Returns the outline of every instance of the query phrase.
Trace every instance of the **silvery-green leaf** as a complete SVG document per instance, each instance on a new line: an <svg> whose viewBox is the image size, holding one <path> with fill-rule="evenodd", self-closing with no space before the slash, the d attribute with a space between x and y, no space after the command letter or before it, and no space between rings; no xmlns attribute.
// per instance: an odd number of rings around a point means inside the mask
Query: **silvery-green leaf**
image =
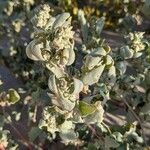
<svg viewBox="0 0 150 150"><path fill-rule="evenodd" d="M114 63L114 62L111 56L109 55L107 55L106 58L106 63L104 64L109 65L110 65Z"/></svg>
<svg viewBox="0 0 150 150"><path fill-rule="evenodd" d="M62 140L62 142L66 144L67 145L70 143L75 144L77 142L78 138L77 133L76 135L75 131L70 129L70 130L64 132L60 132L59 134Z"/></svg>
<svg viewBox="0 0 150 150"><path fill-rule="evenodd" d="M83 101L80 101L79 104L79 110L81 114L81 116L85 117L89 115L94 113L96 110L96 106L93 104L89 104Z"/></svg>
<svg viewBox="0 0 150 150"><path fill-rule="evenodd" d="M32 40L27 46L26 49L26 53L27 57L35 61L36 61L40 60L35 56L33 55L32 51L31 46L33 42Z"/></svg>
<svg viewBox="0 0 150 150"><path fill-rule="evenodd" d="M61 93L59 93L59 96L61 97L56 97L60 99L61 103L61 108L65 110L71 111L75 106L75 101L74 102L72 102L72 101L68 99L68 97L65 98L63 94ZM74 98L74 100L77 100L75 98ZM54 102L54 101L53 100L53 102Z"/></svg>
<svg viewBox="0 0 150 150"><path fill-rule="evenodd" d="M100 62L102 58L100 57L93 57L89 55L86 56L85 65L84 63L85 67L86 67L90 70L94 68L95 66L99 65Z"/></svg>
<svg viewBox="0 0 150 150"><path fill-rule="evenodd" d="M49 113L47 112L46 111L45 109L43 113L43 118L40 120L39 125L38 125L41 130L43 127L47 127L47 132L50 132L53 136L56 136L52 134L55 134L56 131L60 131L59 130L57 126L56 120L56 116L51 114L49 111Z"/></svg>
<svg viewBox="0 0 150 150"><path fill-rule="evenodd" d="M68 97L65 98L62 93L53 94L49 94L48 92L48 94L51 99L53 105L57 106L62 109L64 110L71 111L75 106L75 102L73 102L69 100L68 101Z"/></svg>
<svg viewBox="0 0 150 150"><path fill-rule="evenodd" d="M82 78L83 83L86 85L91 85L97 82L98 82L99 79L101 75L102 74L105 67L105 65L102 65L94 69L89 72L85 73Z"/></svg>
<svg viewBox="0 0 150 150"><path fill-rule="evenodd" d="M116 81L116 68L113 66L111 66L108 71L108 78L110 79L109 82L110 85L114 85L114 84Z"/></svg>
<svg viewBox="0 0 150 150"><path fill-rule="evenodd" d="M123 75L126 71L127 65L125 61L121 61L116 64L116 68L119 70L121 75Z"/></svg>
<svg viewBox="0 0 150 150"><path fill-rule="evenodd" d="M81 92L83 88L83 84L81 80L74 78L74 90L73 94L76 96L78 96L80 92Z"/></svg>
<svg viewBox="0 0 150 150"><path fill-rule="evenodd" d="M44 61L44 59L41 53L42 47L43 49L43 44L41 43L35 43L37 42L33 40L33 43L31 45L31 50L33 55L37 58L42 61Z"/></svg>
<svg viewBox="0 0 150 150"><path fill-rule="evenodd" d="M92 56L106 56L107 53L103 47L99 47L95 49L89 54Z"/></svg>
<svg viewBox="0 0 150 150"><path fill-rule="evenodd" d="M63 13L61 14L56 16L56 19L54 23L53 24L53 29L55 29L62 26L65 22L70 16L70 14L68 13Z"/></svg>
<svg viewBox="0 0 150 150"><path fill-rule="evenodd" d="M80 22L81 26L81 30L83 38L83 41L86 42L88 37L88 27L87 22L84 16L84 12L81 10L79 10L78 13L78 18Z"/></svg>
<svg viewBox="0 0 150 150"><path fill-rule="evenodd" d="M46 66L49 70L55 74L57 78L63 77L65 74L64 70L56 65L55 64L51 65L47 63Z"/></svg>
<svg viewBox="0 0 150 150"><path fill-rule="evenodd" d="M66 28L70 26L71 24L71 19L73 18L69 17L65 22L63 25L64 28Z"/></svg>
<svg viewBox="0 0 150 150"><path fill-rule="evenodd" d="M70 65L74 62L75 58L75 53L72 47L71 49L70 47L69 52L69 56L67 64L68 67Z"/></svg>
<svg viewBox="0 0 150 150"><path fill-rule="evenodd" d="M41 53L41 49L43 48L43 44L41 43L37 43L36 40L32 40L34 41L31 41L28 45L26 49L26 53L29 58L33 60L38 61L39 60L44 61L44 59Z"/></svg>
<svg viewBox="0 0 150 150"><path fill-rule="evenodd" d="M144 53L141 52L137 52L132 56L135 58L141 57L140 56Z"/></svg>
<svg viewBox="0 0 150 150"><path fill-rule="evenodd" d="M48 86L51 91L55 93L58 93L56 82L55 75L50 75L49 78L48 82Z"/></svg>
<svg viewBox="0 0 150 150"><path fill-rule="evenodd" d="M105 20L105 19L106 18L102 17L99 19L98 20L96 24L96 31L99 36L104 26Z"/></svg>
<svg viewBox="0 0 150 150"><path fill-rule="evenodd" d="M119 132L113 132L112 136L118 141L116 142L122 142L123 140L123 135Z"/></svg>
<svg viewBox="0 0 150 150"><path fill-rule="evenodd" d="M74 129L75 127L75 126L72 121L65 120L64 123L62 123L59 127L59 128L61 131L62 132L66 132L71 129Z"/></svg>
<svg viewBox="0 0 150 150"><path fill-rule="evenodd" d="M75 106L75 102L74 102L67 100L66 101L64 100L62 101L63 107L61 108L68 111L72 111Z"/></svg>
<svg viewBox="0 0 150 150"><path fill-rule="evenodd" d="M64 49L62 53L62 64L65 65L68 63L69 55L70 51L69 53L70 49Z"/></svg>
<svg viewBox="0 0 150 150"><path fill-rule="evenodd" d="M45 28L48 29L50 27L52 27L54 22L55 22L56 18L55 17L51 17L48 21Z"/></svg>
<svg viewBox="0 0 150 150"><path fill-rule="evenodd" d="M136 141L139 143L143 143L143 138L139 136L136 132L133 132L130 136Z"/></svg>
<svg viewBox="0 0 150 150"><path fill-rule="evenodd" d="M128 59L133 57L134 51L133 50L128 47L130 46L123 46L122 48L121 46L120 53L120 54L123 58Z"/></svg>
<svg viewBox="0 0 150 150"><path fill-rule="evenodd" d="M61 108L63 108L63 106L60 98L58 97L57 96L57 95L49 93L47 93L50 98L51 98L52 104Z"/></svg>

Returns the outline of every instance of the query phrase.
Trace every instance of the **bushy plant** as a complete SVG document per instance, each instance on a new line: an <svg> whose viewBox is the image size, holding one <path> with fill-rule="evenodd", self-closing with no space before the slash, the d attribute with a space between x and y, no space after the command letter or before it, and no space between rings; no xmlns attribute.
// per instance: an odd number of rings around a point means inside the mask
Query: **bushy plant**
<svg viewBox="0 0 150 150"><path fill-rule="evenodd" d="M100 149L104 150L115 149L121 150L122 149L149 149L148 141L144 131L143 122L150 122L150 46L149 42L145 37L145 32L135 31L128 29L124 37L125 42L122 46L114 48L110 47L106 40L101 37L101 33L105 24L106 17L86 16L83 10L79 9L77 15L80 34L80 43L75 40L75 36L76 32L73 27L72 18L69 12L61 12L51 8L48 4L40 5L30 14L31 7L35 4L35 1L4 1L5 6L4 12L9 16L13 15L13 9L20 11L18 6L24 9L23 20L13 20L12 23L15 33L11 33L11 37L20 32L21 27L29 17L32 24L31 40L26 47L26 54L29 59L23 56L24 59L30 61L22 65L26 67L26 73L24 69L18 75L24 73L23 77L27 76L26 81L25 91L21 89L17 90L13 89L6 91L1 91L0 96L0 104L2 111L0 118L0 149L20 149L20 143L28 147L28 149L45 149L48 144L50 150L50 146L55 141L59 141L67 146L71 149L77 148L78 149ZM7 114L7 109L11 106L17 108L16 104L20 105L28 105L28 109L27 113L29 118L27 128L29 126L28 139L24 138L14 125L12 120L20 121L20 112L14 111ZM123 126L116 126L108 125L105 120L108 113L112 114L115 109L113 103L122 104L126 115L126 121ZM21 139L16 142L12 137L9 131L4 128L9 124L17 133ZM20 57L18 62L22 62L20 55L16 55L17 51L10 53L15 58ZM41 115L37 116L38 107L42 108ZM24 101L20 101L23 97L26 94ZM12 45L15 45L13 40Z"/></svg>

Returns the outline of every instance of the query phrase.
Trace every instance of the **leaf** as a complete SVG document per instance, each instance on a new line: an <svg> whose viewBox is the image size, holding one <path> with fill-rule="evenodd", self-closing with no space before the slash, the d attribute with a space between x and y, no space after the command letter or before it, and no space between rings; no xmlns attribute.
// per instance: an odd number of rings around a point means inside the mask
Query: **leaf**
<svg viewBox="0 0 150 150"><path fill-rule="evenodd" d="M74 62L75 58L75 53L72 47L71 49L70 47L69 52L69 56L67 64L68 67L70 65Z"/></svg>
<svg viewBox="0 0 150 150"><path fill-rule="evenodd" d="M114 63L112 57L109 55L107 55L106 58L106 63L104 64L108 65L108 66L113 64Z"/></svg>
<svg viewBox="0 0 150 150"><path fill-rule="evenodd" d="M107 52L107 50L102 47L99 47L95 49L94 48L93 52L90 53L90 55L95 57L97 56L101 57L99 56L106 56ZM109 49L108 46L107 48ZM109 50L108 49L108 51L109 51Z"/></svg>
<svg viewBox="0 0 150 150"><path fill-rule="evenodd" d="M20 100L20 97L16 90L12 89L9 89L8 92L8 96L7 94L8 98L8 101L14 104Z"/></svg>
<svg viewBox="0 0 150 150"><path fill-rule="evenodd" d="M119 71L122 76L126 71L127 65L125 61L121 61L117 63L116 66L116 67Z"/></svg>
<svg viewBox="0 0 150 150"><path fill-rule="evenodd" d="M42 132L42 130L37 127L32 127L29 133L29 138L32 143L38 136L40 136L40 135Z"/></svg>
<svg viewBox="0 0 150 150"><path fill-rule="evenodd" d="M78 135L74 132L75 131L71 129L69 130L64 132L60 132L60 134L59 134L62 140L62 142L66 144L72 143L76 144L74 143L77 142L78 138L77 139Z"/></svg>
<svg viewBox="0 0 150 150"><path fill-rule="evenodd" d="M104 26L105 21L105 17L102 17L97 21L96 26L96 31L98 35L100 35L102 30Z"/></svg>
<svg viewBox="0 0 150 150"><path fill-rule="evenodd" d="M48 63L46 63L46 65L47 69L51 71L52 73L56 75L57 78L63 77L65 74L64 70L56 65L57 64L52 64L52 65Z"/></svg>
<svg viewBox="0 0 150 150"><path fill-rule="evenodd" d="M79 93L81 92L83 88L83 84L81 80L74 78L74 90L73 94L78 98Z"/></svg>
<svg viewBox="0 0 150 150"><path fill-rule="evenodd" d="M50 75L49 78L48 82L48 86L51 91L56 94L58 93L56 82L55 75Z"/></svg>
<svg viewBox="0 0 150 150"><path fill-rule="evenodd" d="M88 32L88 27L86 19L84 15L84 12L81 10L79 10L78 13L78 20L80 21L81 27L82 37L83 35L83 41L86 42L87 42L88 34L89 30Z"/></svg>
<svg viewBox="0 0 150 150"><path fill-rule="evenodd" d="M56 19L54 23L52 28L55 29L62 26L70 16L70 14L68 13L63 13L61 14L56 16Z"/></svg>
<svg viewBox="0 0 150 150"><path fill-rule="evenodd" d="M115 84L116 80L116 70L115 66L111 66L109 69L108 74L109 81L109 85L113 86Z"/></svg>
<svg viewBox="0 0 150 150"><path fill-rule="evenodd" d="M100 63L100 62L102 58L100 57L93 57L89 55L87 55L86 58L85 63L85 67L86 67L90 70L91 70Z"/></svg>
<svg viewBox="0 0 150 150"><path fill-rule="evenodd" d="M124 59L128 59L133 57L134 50L133 52L133 50L128 47L130 46L123 46L123 48L122 46L120 50L120 54Z"/></svg>
<svg viewBox="0 0 150 150"><path fill-rule="evenodd" d="M96 109L96 111L94 113L90 114L87 116L83 118L83 119L86 124L90 124L101 123L103 120L104 110L102 106L100 101L96 101L94 105L95 105Z"/></svg>
<svg viewBox="0 0 150 150"><path fill-rule="evenodd" d="M102 74L105 67L105 65L100 65L100 66L84 74L86 75L83 75L82 80L85 85L91 85L98 82L99 79L101 75Z"/></svg>
<svg viewBox="0 0 150 150"><path fill-rule="evenodd" d="M91 104L85 103L87 102L80 101L79 104L79 110L82 116L86 117L87 116L94 113L96 110L96 106Z"/></svg>
<svg viewBox="0 0 150 150"><path fill-rule="evenodd" d="M35 50L36 46L34 49L34 51L32 51L33 49L33 45L35 45L35 40L32 41L27 45L26 50L26 54L28 58L35 61L39 61L41 59L42 61L43 58L41 54L41 51L39 47L37 47L38 49L37 48L35 52ZM33 54L33 52L34 52L34 53ZM37 58L37 56L38 56L38 57Z"/></svg>

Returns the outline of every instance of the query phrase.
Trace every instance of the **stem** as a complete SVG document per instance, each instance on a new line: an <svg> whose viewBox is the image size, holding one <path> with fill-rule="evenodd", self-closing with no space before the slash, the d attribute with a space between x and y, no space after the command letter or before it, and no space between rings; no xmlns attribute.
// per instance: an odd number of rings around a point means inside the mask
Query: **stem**
<svg viewBox="0 0 150 150"><path fill-rule="evenodd" d="M12 123L10 123L10 125L13 129L20 137L22 140L23 141L25 142L22 142L23 144L29 148L29 150L32 150L31 144L25 139L15 126L14 127ZM2 107L3 113L5 118L9 123L9 119L8 121L7 117L5 117L6 115L5 109L6 108Z"/></svg>
<svg viewBox="0 0 150 150"><path fill-rule="evenodd" d="M121 97L120 96L121 99L126 105L132 113L139 123L140 126L142 131L141 132L142 138L143 136L145 146L148 147L148 145L146 141L146 137L144 131L144 129L142 128L144 128L142 123L140 117L138 117L138 116L134 111L132 107L128 104L128 102Z"/></svg>
<svg viewBox="0 0 150 150"><path fill-rule="evenodd" d="M105 126L109 133L112 134L112 133L109 127L103 122L102 121L102 125Z"/></svg>
<svg viewBox="0 0 150 150"><path fill-rule="evenodd" d="M43 150L44 149L40 146L36 145L33 143L25 139L19 131L15 126L12 126L14 125L10 123L10 125L14 130L20 137L22 139L18 139L18 143L19 142L28 147L30 149L28 150L32 150L33 149L31 146L35 147L33 148L39 150ZM7 115L9 115L5 112L5 108L3 106L2 108L5 119L8 121L10 121L6 118L8 117L5 117ZM0 150L1 150L1 149L0 148Z"/></svg>
<svg viewBox="0 0 150 150"><path fill-rule="evenodd" d="M87 125L88 127L96 137L100 140L104 141L103 137L101 137L97 134L95 130L91 125Z"/></svg>

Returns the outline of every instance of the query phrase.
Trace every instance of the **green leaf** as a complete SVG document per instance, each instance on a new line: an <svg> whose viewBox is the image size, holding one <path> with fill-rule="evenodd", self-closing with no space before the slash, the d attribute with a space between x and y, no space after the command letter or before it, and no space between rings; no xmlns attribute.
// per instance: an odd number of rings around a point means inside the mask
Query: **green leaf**
<svg viewBox="0 0 150 150"><path fill-rule="evenodd" d="M79 101L79 109L82 116L87 116L94 113L96 110L96 106L91 104L89 104L85 102L81 101L80 103Z"/></svg>
<svg viewBox="0 0 150 150"><path fill-rule="evenodd" d="M12 89L9 89L8 92L8 101L14 104L20 100L20 97L16 90Z"/></svg>

